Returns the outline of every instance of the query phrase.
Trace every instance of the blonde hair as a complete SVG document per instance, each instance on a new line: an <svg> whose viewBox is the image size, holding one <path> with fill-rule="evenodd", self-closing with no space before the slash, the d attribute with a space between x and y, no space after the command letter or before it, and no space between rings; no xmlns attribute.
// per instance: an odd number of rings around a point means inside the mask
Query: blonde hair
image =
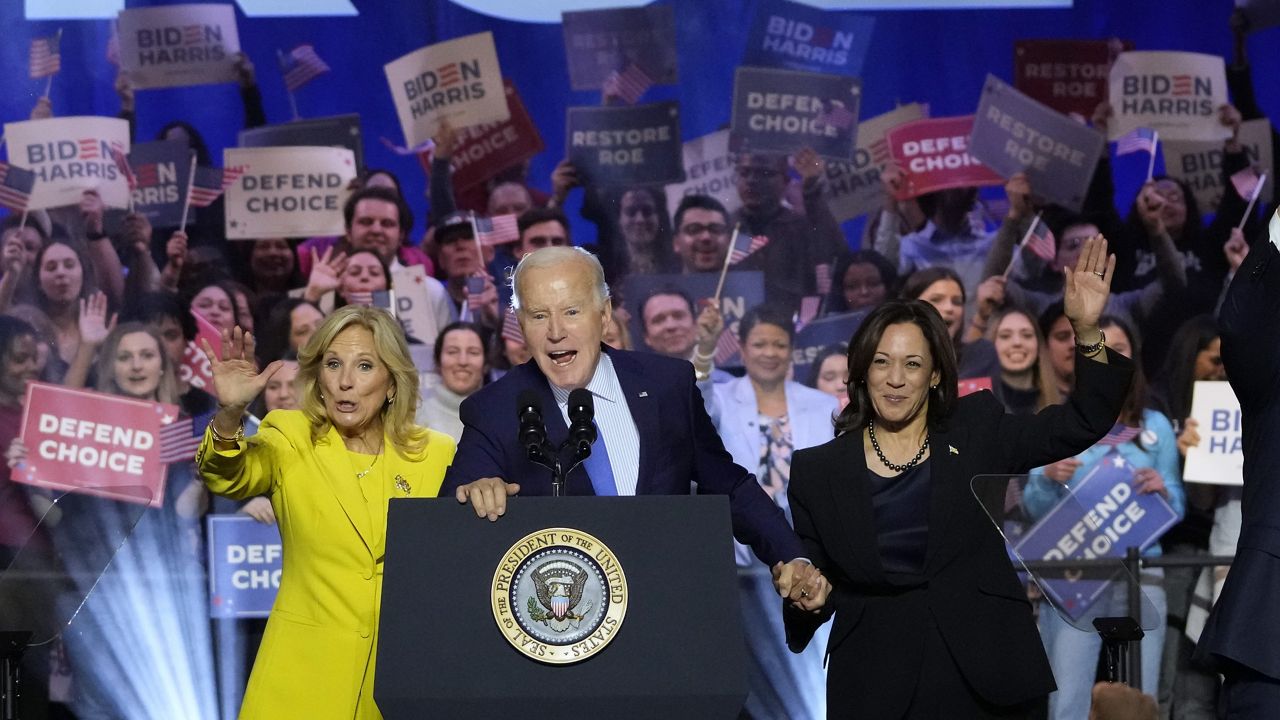
<svg viewBox="0 0 1280 720"><path fill-rule="evenodd" d="M327 415L319 382L319 373L324 354L337 336L345 329L356 326L369 330L373 336L373 352L389 371L394 395L383 405L381 416L385 433L400 454L412 459L422 455L427 445L428 431L414 422L419 392L419 375L410 357L402 328L396 320L383 310L364 306L345 306L330 314L298 353L299 368L296 385L300 393L300 408L311 424L313 441L317 441L329 432L332 423Z"/></svg>
<svg viewBox="0 0 1280 720"><path fill-rule="evenodd" d="M179 401L178 387L175 371L160 335L152 328L139 322L127 322L116 326L108 335L99 350L96 372L96 390L119 395L126 395L116 381L115 361L118 348L123 337L130 334L141 333L150 336L156 343L161 360L161 376L155 392L155 401L176 405Z"/></svg>

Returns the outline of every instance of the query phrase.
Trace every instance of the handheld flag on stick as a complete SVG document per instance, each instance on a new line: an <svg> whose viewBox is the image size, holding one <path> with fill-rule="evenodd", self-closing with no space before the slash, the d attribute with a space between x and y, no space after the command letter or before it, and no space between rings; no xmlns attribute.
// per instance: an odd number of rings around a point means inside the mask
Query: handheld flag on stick
<svg viewBox="0 0 1280 720"><path fill-rule="evenodd" d="M1022 240L1014 249L1014 253L1003 275L1005 279L1009 277L1019 255L1025 247L1038 257L1048 263L1052 262L1056 256L1056 241L1050 229L1043 219L1041 213L1037 213Z"/></svg>
<svg viewBox="0 0 1280 720"><path fill-rule="evenodd" d="M649 74L633 62L629 62L621 71L613 70L604 82L602 89L605 96L615 96L620 98L630 105L634 105L639 99L654 83Z"/></svg>
<svg viewBox="0 0 1280 720"><path fill-rule="evenodd" d="M767 245L769 241L768 237L764 235L757 235L755 236L741 236L736 239L733 244L729 256L729 265L735 265L741 263L754 253Z"/></svg>
<svg viewBox="0 0 1280 720"><path fill-rule="evenodd" d="M1242 229L1250 216L1258 199L1267 179L1267 173L1258 174L1251 166L1232 175L1231 180L1234 187L1241 197L1247 199L1247 207L1236 228Z"/></svg>
<svg viewBox="0 0 1280 720"><path fill-rule="evenodd" d="M55 35L51 36L32 39L29 51L29 78L36 79L50 77L61 70L60 44L61 28Z"/></svg>
<svg viewBox="0 0 1280 720"><path fill-rule="evenodd" d="M26 213L30 195L33 190L37 175L32 171L5 163L0 161L0 205L18 212Z"/></svg>
<svg viewBox="0 0 1280 720"><path fill-rule="evenodd" d="M1136 152L1147 152L1151 156L1147 176L1149 182L1153 176L1155 158L1159 143L1158 134L1156 130L1148 128L1138 128L1116 140L1116 155L1120 156Z"/></svg>
<svg viewBox="0 0 1280 720"><path fill-rule="evenodd" d="M732 252L727 252L717 284L713 300L718 306L729 266L731 263ZM735 224L731 238L729 248L736 246L740 232L740 224Z"/></svg>
<svg viewBox="0 0 1280 720"><path fill-rule="evenodd" d="M132 169L122 148L114 144L110 148L110 153L115 164L127 183L130 195L129 200L129 212L133 213L133 194L138 186L138 180Z"/></svg>
<svg viewBox="0 0 1280 720"><path fill-rule="evenodd" d="M291 94L319 76L330 71L330 67L320 58L311 44L303 44L296 47L287 53L279 54L280 68L287 89Z"/></svg>
<svg viewBox="0 0 1280 720"><path fill-rule="evenodd" d="M517 241L519 236L517 216L513 214L507 214L489 218L473 216L472 220L474 233L480 245L485 246L494 246Z"/></svg>

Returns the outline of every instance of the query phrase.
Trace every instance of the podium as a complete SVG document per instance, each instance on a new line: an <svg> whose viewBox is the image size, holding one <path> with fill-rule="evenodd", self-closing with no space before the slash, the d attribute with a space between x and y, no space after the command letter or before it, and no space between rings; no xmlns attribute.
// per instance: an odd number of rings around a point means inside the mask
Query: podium
<svg viewBox="0 0 1280 720"><path fill-rule="evenodd" d="M725 496L638 496L634 497L510 497L506 515L491 523L451 498L392 500L389 509L375 691L377 704L386 719L416 718L543 716L634 718L737 718L746 695L745 648L741 625L728 502ZM545 553L564 538L558 552L591 558L606 576L575 577L574 564ZM557 627L587 636L572 646L558 646ZM512 625L515 610L528 610L538 621L525 617ZM619 575L625 576L625 602L618 602Z"/></svg>

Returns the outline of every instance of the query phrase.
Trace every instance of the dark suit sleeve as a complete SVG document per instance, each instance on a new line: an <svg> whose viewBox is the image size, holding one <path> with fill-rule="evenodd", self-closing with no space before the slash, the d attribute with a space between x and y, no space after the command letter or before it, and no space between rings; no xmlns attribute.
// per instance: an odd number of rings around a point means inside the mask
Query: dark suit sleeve
<svg viewBox="0 0 1280 720"><path fill-rule="evenodd" d="M769 498L751 473L733 462L705 409L705 405L690 368L681 384L687 413L691 420L691 436L694 454L694 474L700 493L729 495L734 536L740 542L751 547L758 558L768 566L802 557L801 543L787 522L782 510Z"/></svg>
<svg viewBox="0 0 1280 720"><path fill-rule="evenodd" d="M1223 357L1233 389L1243 406L1271 398L1280 358L1280 323L1276 322L1280 307L1280 253L1271 241L1263 240L1255 244L1230 284L1219 315Z"/></svg>
<svg viewBox="0 0 1280 720"><path fill-rule="evenodd" d="M804 555L832 581L833 564L828 555L815 523L810 489L815 470L813 465L806 462L807 453L802 451L794 454L791 470L791 481L788 486L788 494L795 530L803 546ZM803 652L820 626L832 617L836 599L834 590L825 607L817 613L809 612L792 607L788 601L783 601L783 613L786 641L789 649L795 653Z"/></svg>
<svg viewBox="0 0 1280 720"><path fill-rule="evenodd" d="M461 403L460 415L464 428L453 462L447 470L440 492L441 497L452 496L458 487L484 477L499 477L511 482L502 471L505 464L503 446L492 437L492 428L483 422L485 414L473 395Z"/></svg>
<svg viewBox="0 0 1280 720"><path fill-rule="evenodd" d="M992 428L994 433L988 446L998 453L999 461L991 470L1000 472L1021 473L1080 453L1100 440L1116 422L1132 382L1133 362L1121 355L1107 348L1107 364L1096 362L1076 353L1076 387L1065 404L1048 406L1033 416L1008 415L993 395L983 392L970 397L981 406L976 409L975 427Z"/></svg>

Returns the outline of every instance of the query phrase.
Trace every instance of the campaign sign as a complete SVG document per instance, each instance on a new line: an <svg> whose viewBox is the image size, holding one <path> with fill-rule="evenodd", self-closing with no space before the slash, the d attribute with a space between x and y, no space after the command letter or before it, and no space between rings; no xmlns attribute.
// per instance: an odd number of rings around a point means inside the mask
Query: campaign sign
<svg viewBox="0 0 1280 720"><path fill-rule="evenodd" d="M1016 40L1014 48L1014 86L1027 96L1067 116L1073 113L1089 119L1098 105L1108 99L1108 78L1113 55L1113 41L1099 40ZM1118 48L1122 50L1132 50L1133 41L1123 41Z"/></svg>
<svg viewBox="0 0 1280 720"><path fill-rule="evenodd" d="M1112 558L1123 557L1131 545L1144 550L1153 544L1171 527L1178 522L1178 516L1161 494L1139 494L1133 486L1134 467L1121 455L1113 451L1100 458L1064 499L1057 504L1026 533L1013 549L1024 560L1050 560ZM1043 587L1057 606L1073 620L1078 620L1105 591L1111 580L1093 573L1084 573L1078 576L1054 577L1039 576Z"/></svg>
<svg viewBox="0 0 1280 720"><path fill-rule="evenodd" d="M443 119L454 128L507 120L510 114L491 32L484 32L428 46L401 57L384 66L407 146L416 146L434 137Z"/></svg>
<svg viewBox="0 0 1280 720"><path fill-rule="evenodd" d="M180 224L192 157L192 153L185 143L169 141L155 141L134 145L128 156L128 161L137 180L137 186L133 192L133 203L134 211L146 217L152 226L158 228L176 227Z"/></svg>
<svg viewBox="0 0 1280 720"><path fill-rule="evenodd" d="M410 265L392 271L392 286L395 290L395 306L393 314L400 322L406 335L429 344L434 344L437 335L447 322L436 314L434 308L449 307L445 289L439 281L426 275L424 266Z"/></svg>
<svg viewBox="0 0 1280 720"><path fill-rule="evenodd" d="M1095 167L1105 148L1105 140L1100 133L1026 96L993 75L987 75L970 140L970 155L1006 178L1020 172L1027 175L1035 194L1077 212L1081 210Z"/></svg>
<svg viewBox="0 0 1280 720"><path fill-rule="evenodd" d="M854 156L861 89L859 79L833 75L754 67L740 67L736 69L731 127L733 150L741 152L789 153L808 147L823 157L839 161L850 161Z"/></svg>
<svg viewBox="0 0 1280 720"><path fill-rule="evenodd" d="M234 82L238 80L234 57L240 49L234 4L187 4L120 10L117 23L120 65L137 89L173 87Z"/></svg>
<svg viewBox="0 0 1280 720"><path fill-rule="evenodd" d="M719 276L718 271L705 273L675 274L630 275L624 280L623 293L632 312L630 332L637 349L649 349L644 341L645 333L643 317L643 303L653 292L662 288L674 287L685 292L695 303L694 314L695 320L702 301L714 297ZM720 307L725 325L725 332L737 335L739 322L748 310L764 302L764 280L762 271L731 271L726 274ZM740 359L736 356L724 365L730 367L740 366Z"/></svg>
<svg viewBox="0 0 1280 720"><path fill-rule="evenodd" d="M812 372L812 365L821 350L828 346L840 343L848 344L868 313L866 310L829 316L808 323L796 333L792 351L793 376L802 381L808 378Z"/></svg>
<svg viewBox="0 0 1280 720"><path fill-rule="evenodd" d="M772 67L810 72L855 76L860 76L874 26L874 19L869 16L823 10L787 0L765 0L760 5L747 39L743 66Z"/></svg>
<svg viewBox="0 0 1280 720"><path fill-rule="evenodd" d="M1228 102L1224 61L1222 57L1188 52L1127 52L1119 55L1113 65L1109 77L1109 98L1115 116L1108 122L1109 140L1115 140L1138 128L1151 128L1158 132L1161 140L1225 140L1232 132L1218 121L1218 108Z"/></svg>
<svg viewBox="0 0 1280 720"><path fill-rule="evenodd" d="M885 134L893 161L903 169L906 175L900 199L907 199L943 189L1004 184L1004 179L969 153L969 140L974 126L974 115L918 120L894 127Z"/></svg>
<svg viewBox="0 0 1280 720"><path fill-rule="evenodd" d="M842 222L869 213L875 212L882 206L886 193L879 177L883 169L892 159L885 136L889 129L902 124L927 117L928 109L924 104L912 103L859 123L857 134L857 145L852 162L826 162L826 181L824 190L829 208L837 221Z"/></svg>
<svg viewBox="0 0 1280 720"><path fill-rule="evenodd" d="M691 195L704 195L713 197L722 203L731 215L742 206L735 184L735 165L734 156L730 149L730 132L726 128L683 143L683 153L684 182L668 184L665 189L668 209L673 213L684 196Z"/></svg>
<svg viewBox="0 0 1280 720"><path fill-rule="evenodd" d="M202 342L208 342L214 353L220 356L222 347L220 331L195 311L190 311L196 326L196 337L186 345L183 352L182 361L177 369L178 378L193 387L198 388L216 397L216 393L213 383L212 368L202 348Z"/></svg>
<svg viewBox="0 0 1280 720"><path fill-rule="evenodd" d="M327 117L306 119L242 130L238 135L238 146L245 147L325 146L346 148L352 151L358 168L364 168L362 134L359 114L351 113Z"/></svg>
<svg viewBox="0 0 1280 720"><path fill-rule="evenodd" d="M643 7L589 10L562 13L562 22L571 88L576 91L601 89L611 73L625 70L629 64L639 68L657 85L672 85L678 82L674 16L671 5L655 4Z"/></svg>
<svg viewBox="0 0 1280 720"><path fill-rule="evenodd" d="M228 240L276 237L304 237L342 234L344 230L342 208L350 181L356 177L354 157L350 149L329 147L284 147L280 148L224 148L224 167L242 167L245 171L225 193L226 236Z"/></svg>
<svg viewBox="0 0 1280 720"><path fill-rule="evenodd" d="M162 505L166 465L160 461L160 427L177 420L178 408L172 405L37 382L28 383L21 426L21 438L27 449L27 458L12 469L11 480L38 487L91 494L111 499L158 507Z"/></svg>
<svg viewBox="0 0 1280 720"><path fill-rule="evenodd" d="M278 526L264 524L244 515L212 515L208 516L207 543L209 555L208 570L210 586L210 617L220 619L249 618L263 618L269 615L279 587L283 567L282 546Z"/></svg>
<svg viewBox="0 0 1280 720"><path fill-rule="evenodd" d="M1275 0L1235 0L1235 6L1243 10L1248 20L1248 32L1254 32L1280 25L1280 3Z"/></svg>
<svg viewBox="0 0 1280 720"><path fill-rule="evenodd" d="M118 118L87 116L74 116L7 123L3 126L7 145L9 163L32 170L37 176L27 207L33 210L79 204L84 190L96 190L107 207L126 208L129 202L128 184L112 156L112 148L128 155L130 144L128 121Z"/></svg>
<svg viewBox="0 0 1280 720"><path fill-rule="evenodd" d="M527 111L518 93L509 80L503 80L509 116L506 120L472 126L458 131L458 142L451 159L453 186L460 191L479 185L501 172L542 152L544 144L536 126ZM430 166L423 168L429 173Z"/></svg>
<svg viewBox="0 0 1280 720"><path fill-rule="evenodd" d="M1225 188L1222 174L1223 142L1175 141L1164 142L1162 137L1162 150L1166 174L1188 183L1202 212L1213 212L1219 205ZM1242 122L1238 139L1251 164L1260 173L1266 171L1268 178L1259 198L1261 204L1267 205L1272 201L1276 178L1273 163L1271 126L1266 117Z"/></svg>
<svg viewBox="0 0 1280 720"><path fill-rule="evenodd" d="M958 397L962 397L985 390L989 391L993 389L992 377L983 377L977 377L961 379L958 382Z"/></svg>
<svg viewBox="0 0 1280 720"><path fill-rule="evenodd" d="M1243 464L1241 414L1240 405L1229 383L1225 381L1197 381L1194 386L1191 415L1198 423L1197 430L1201 439L1198 445L1187 450L1183 478L1185 482L1243 486Z"/></svg>
<svg viewBox="0 0 1280 720"><path fill-rule="evenodd" d="M678 103L663 102L629 107L569 107L566 120L568 156L587 184L620 185L663 184L685 180L681 159L681 145Z"/></svg>

